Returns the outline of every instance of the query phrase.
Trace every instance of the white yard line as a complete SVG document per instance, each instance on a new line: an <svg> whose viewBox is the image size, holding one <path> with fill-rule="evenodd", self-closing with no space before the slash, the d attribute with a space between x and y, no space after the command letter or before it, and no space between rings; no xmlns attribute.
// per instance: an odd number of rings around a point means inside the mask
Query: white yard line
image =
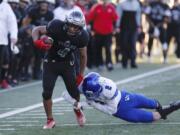
<svg viewBox="0 0 180 135"><path fill-rule="evenodd" d="M84 125L87 126L106 126L121 125L128 125L126 126L131 125L175 125L179 126L180 124L180 122L174 122L158 123L119 123L113 122L115 123L88 123ZM16 126L20 127L40 127L43 125L31 124L20 124ZM55 126L60 127L72 127L77 126L77 127L80 125L76 124L60 124ZM6 131L11 130L16 130L13 128L5 128L7 127L11 127L14 125L7 125L3 128L0 128L0 132L2 130L8 130Z"/></svg>
<svg viewBox="0 0 180 135"><path fill-rule="evenodd" d="M23 114L20 116L45 116L45 114L43 113L38 113L30 114L32 113L29 114L28 112L27 114ZM53 111L53 114L56 115L63 115L65 113L62 113L58 112L58 113ZM72 109L70 110L69 111L69 112L73 110Z"/></svg>
<svg viewBox="0 0 180 135"><path fill-rule="evenodd" d="M180 125L180 122L173 122L159 123L120 123L116 122L118 123L114 122L116 123L86 123L85 126L106 126L121 125ZM16 126L29 127L40 127L43 125L29 124L21 124ZM80 125L76 124L60 124L56 126L59 127L67 127L67 126L71 127L76 126L78 127Z"/></svg>
<svg viewBox="0 0 180 135"><path fill-rule="evenodd" d="M88 123L84 125L86 126L105 126L120 125L180 125L180 122L168 122L164 123ZM77 124L61 124L57 126L63 127L68 126L80 126Z"/></svg>
<svg viewBox="0 0 180 135"><path fill-rule="evenodd" d="M117 81L116 84L118 85L130 82L141 79L147 77L157 74L168 71L173 70L179 68L180 68L180 64L175 65L171 66L170 66L163 68L155 70L145 73L131 77L130 77L126 79ZM15 115L20 113L29 111L43 106L43 104L41 103L40 103L30 106L19 109L12 111L1 114L0 115L0 119ZM62 97L58 98L57 98L52 101L55 103L63 100L63 98ZM24 89L25 87L29 87L31 85L24 85ZM23 86L21 87L22 89L23 87Z"/></svg>
<svg viewBox="0 0 180 135"><path fill-rule="evenodd" d="M19 119L17 120L22 119L24 120L25 119L29 119L30 117L26 116L28 117L20 116L22 117L10 117L5 120L14 120ZM31 119L46 119L46 116L42 117L43 116L34 116L36 117L32 116L31 116ZM0 124L0 126L1 126L1 125Z"/></svg>
<svg viewBox="0 0 180 135"><path fill-rule="evenodd" d="M5 128L1 129L0 127L0 131L15 131L15 129L13 128L7 128L3 129Z"/></svg>
<svg viewBox="0 0 180 135"><path fill-rule="evenodd" d="M21 120L23 121L19 120L12 120L10 121L1 121L1 123L39 123L39 121L35 120L25 120L27 121Z"/></svg>
<svg viewBox="0 0 180 135"><path fill-rule="evenodd" d="M117 81L116 84L118 85L130 82L141 79L147 77L158 74L164 72L172 70L179 68L180 68L180 64L178 64L176 65L170 66L163 68L152 71L138 75L132 77L122 80Z"/></svg>
<svg viewBox="0 0 180 135"><path fill-rule="evenodd" d="M20 113L29 111L43 106L43 104L41 103L40 103L30 106L19 109L12 111L1 114L0 115L0 119L15 115ZM60 98L57 98L53 100L54 103L64 100L61 96Z"/></svg>
<svg viewBox="0 0 180 135"><path fill-rule="evenodd" d="M28 87L34 86L42 83L42 81L36 81L38 82L34 82L26 84L20 86L9 88L10 89L1 90L0 93L4 93L16 90L20 90L25 88Z"/></svg>
<svg viewBox="0 0 180 135"><path fill-rule="evenodd" d="M2 125L1 123L0 127L8 127L13 125L6 124Z"/></svg>

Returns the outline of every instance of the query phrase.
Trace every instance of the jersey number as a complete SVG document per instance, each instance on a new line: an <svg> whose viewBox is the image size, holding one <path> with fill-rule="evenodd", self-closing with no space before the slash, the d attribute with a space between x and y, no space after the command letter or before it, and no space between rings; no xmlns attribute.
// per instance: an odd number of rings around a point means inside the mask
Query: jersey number
<svg viewBox="0 0 180 135"><path fill-rule="evenodd" d="M107 85L106 84L105 89L110 90L112 89L112 87Z"/></svg>
<svg viewBox="0 0 180 135"><path fill-rule="evenodd" d="M64 58L68 53L69 52L72 50L70 48L66 48L62 50L60 50L57 52L59 56L63 57Z"/></svg>

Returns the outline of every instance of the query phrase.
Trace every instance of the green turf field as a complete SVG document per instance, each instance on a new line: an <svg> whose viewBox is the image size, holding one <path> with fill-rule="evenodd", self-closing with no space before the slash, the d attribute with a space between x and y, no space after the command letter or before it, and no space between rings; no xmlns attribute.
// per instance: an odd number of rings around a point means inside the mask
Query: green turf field
<svg viewBox="0 0 180 135"><path fill-rule="evenodd" d="M0 90L0 135L79 135L146 135L180 135L180 110L176 112L169 116L167 120L163 121L163 120L150 124L132 124L105 114L99 112L88 106L84 111L86 115L87 120L87 124L82 128L77 125L74 114L72 110L72 106L66 102L61 100L60 96L65 87L61 79L59 79L56 84L53 98L56 99L53 107L53 111L56 122L56 127L51 130L43 130L42 127L46 121L45 114L41 102L42 98L41 97L42 88L41 87L41 82L33 82L26 84L21 85L11 90ZM172 64L167 65L159 64L140 64L138 69L133 70L129 69L125 70L116 67L114 71L110 72L105 71L100 73L105 76L114 80L117 84L119 89L127 89L128 91L141 93L153 98L157 98L163 104L167 104L171 101L180 99L180 65L175 66ZM84 99L82 96L82 100Z"/></svg>

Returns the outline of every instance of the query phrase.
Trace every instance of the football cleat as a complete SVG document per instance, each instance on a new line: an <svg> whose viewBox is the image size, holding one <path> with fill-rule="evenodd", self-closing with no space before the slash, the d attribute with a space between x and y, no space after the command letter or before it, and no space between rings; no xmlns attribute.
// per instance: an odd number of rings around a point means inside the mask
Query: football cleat
<svg viewBox="0 0 180 135"><path fill-rule="evenodd" d="M80 127L83 127L86 121L85 115L84 114L82 110L82 107L78 107L78 105L76 105L74 106L74 110L76 117L77 121Z"/></svg>
<svg viewBox="0 0 180 135"><path fill-rule="evenodd" d="M0 88L6 89L11 88L11 87L7 81L8 80L3 80L0 85L2 87Z"/></svg>
<svg viewBox="0 0 180 135"><path fill-rule="evenodd" d="M43 127L43 129L51 129L55 127L55 121L52 119L48 119L47 122Z"/></svg>
<svg viewBox="0 0 180 135"><path fill-rule="evenodd" d="M179 109L180 109L180 100L173 102L169 105L161 108L156 110L160 113L162 119L167 119L167 116L173 112Z"/></svg>

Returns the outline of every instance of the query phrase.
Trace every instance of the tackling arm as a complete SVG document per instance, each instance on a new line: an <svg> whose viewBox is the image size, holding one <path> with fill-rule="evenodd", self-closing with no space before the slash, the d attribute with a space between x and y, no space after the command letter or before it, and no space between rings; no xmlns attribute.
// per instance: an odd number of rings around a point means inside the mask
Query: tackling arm
<svg viewBox="0 0 180 135"><path fill-rule="evenodd" d="M100 102L96 102L92 100L88 100L86 97L86 102L80 102L80 105L84 108L88 106L89 105L102 112L107 114L111 115L115 113L116 113L117 109L116 104L111 103L109 104L103 104ZM76 102L66 91L62 93L62 97L68 102L73 105L74 105L75 101Z"/></svg>
<svg viewBox="0 0 180 135"><path fill-rule="evenodd" d="M104 113L111 115L115 113L117 109L116 106L112 106L107 104L101 104L100 102L96 102L92 100L87 100L87 103L94 107L96 109Z"/></svg>

